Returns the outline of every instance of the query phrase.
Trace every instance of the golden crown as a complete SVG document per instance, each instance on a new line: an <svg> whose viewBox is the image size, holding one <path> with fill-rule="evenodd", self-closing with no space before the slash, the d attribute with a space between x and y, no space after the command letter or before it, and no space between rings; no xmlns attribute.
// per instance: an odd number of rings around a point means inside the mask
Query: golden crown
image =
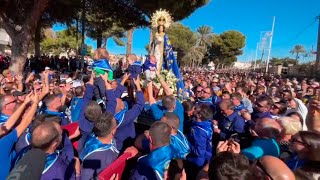
<svg viewBox="0 0 320 180"><path fill-rule="evenodd" d="M160 25L162 25L166 28L170 27L171 24L173 20L172 21L172 17L171 17L169 12L163 9L159 9L161 10L158 10L154 13L153 13L151 21L151 26L155 28L156 28Z"/></svg>

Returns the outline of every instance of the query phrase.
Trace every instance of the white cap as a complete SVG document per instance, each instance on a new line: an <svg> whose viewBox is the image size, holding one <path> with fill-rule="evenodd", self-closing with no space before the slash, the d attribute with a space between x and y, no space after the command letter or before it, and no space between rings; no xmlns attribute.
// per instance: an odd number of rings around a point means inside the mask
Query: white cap
<svg viewBox="0 0 320 180"><path fill-rule="evenodd" d="M82 86L81 82L76 80L77 81L73 81L73 88L75 88L81 86Z"/></svg>
<svg viewBox="0 0 320 180"><path fill-rule="evenodd" d="M67 78L66 81L67 84L72 83L73 83L73 82L72 78Z"/></svg>
<svg viewBox="0 0 320 180"><path fill-rule="evenodd" d="M45 67L45 70L50 70L50 67Z"/></svg>

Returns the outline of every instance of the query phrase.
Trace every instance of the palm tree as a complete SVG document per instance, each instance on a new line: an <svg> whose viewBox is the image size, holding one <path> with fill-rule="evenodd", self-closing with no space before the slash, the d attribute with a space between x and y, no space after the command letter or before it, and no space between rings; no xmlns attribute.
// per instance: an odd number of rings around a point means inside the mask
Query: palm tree
<svg viewBox="0 0 320 180"><path fill-rule="evenodd" d="M204 57L206 52L204 47L198 46L197 45L192 47L191 47L187 54L184 56L182 60L185 65L192 66L194 68L195 66L199 66L202 62L202 60Z"/></svg>
<svg viewBox="0 0 320 180"><path fill-rule="evenodd" d="M212 28L208 26L202 25L204 26L200 26L197 30L197 34L196 34L198 41L197 40L197 45L200 46L205 47L203 48L207 49L207 47L210 43L212 38L213 33L212 32Z"/></svg>
<svg viewBox="0 0 320 180"><path fill-rule="evenodd" d="M296 57L296 60L298 60L300 52L301 53L306 53L306 51L303 45L295 45L294 48L289 52L294 55L295 53Z"/></svg>

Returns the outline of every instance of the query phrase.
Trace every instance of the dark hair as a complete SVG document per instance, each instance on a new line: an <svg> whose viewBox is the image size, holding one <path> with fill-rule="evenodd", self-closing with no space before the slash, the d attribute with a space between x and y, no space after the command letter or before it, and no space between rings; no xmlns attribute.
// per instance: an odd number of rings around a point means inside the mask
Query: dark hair
<svg viewBox="0 0 320 180"><path fill-rule="evenodd" d="M94 123L94 125L93 132L94 132L96 136L101 137L105 137L109 135L114 127L116 126L116 120L115 122L113 114L108 112L104 112L98 117Z"/></svg>
<svg viewBox="0 0 320 180"><path fill-rule="evenodd" d="M256 100L258 102L266 101L267 102L267 106L270 108L273 104L273 102L271 98L265 95L261 95L257 97Z"/></svg>
<svg viewBox="0 0 320 180"><path fill-rule="evenodd" d="M320 134L319 132L311 131L302 131L298 132L302 140L302 142L306 143L308 146L308 159L305 160L314 161L320 161L320 153L319 155L320 147L320 143L319 138L320 140Z"/></svg>
<svg viewBox="0 0 320 180"><path fill-rule="evenodd" d="M2 109L4 105L5 99L5 95L0 95L0 112L2 112Z"/></svg>
<svg viewBox="0 0 320 180"><path fill-rule="evenodd" d="M86 118L90 121L94 122L102 113L102 110L100 105L95 101L90 101L92 102L89 102L85 109L85 113L84 113Z"/></svg>
<svg viewBox="0 0 320 180"><path fill-rule="evenodd" d="M186 101L182 103L185 113L186 112L190 111L195 107L194 103L189 100Z"/></svg>
<svg viewBox="0 0 320 180"><path fill-rule="evenodd" d="M252 171L250 165L249 161L247 157L241 154L236 154L232 152L226 151L224 152L218 153L211 161L209 165L209 170L208 172L209 180L249 180L254 179L254 176Z"/></svg>
<svg viewBox="0 0 320 180"><path fill-rule="evenodd" d="M52 94L45 96L45 97L43 101L45 105L46 106L50 105L54 100L55 98L59 98L59 94Z"/></svg>
<svg viewBox="0 0 320 180"><path fill-rule="evenodd" d="M38 126L33 129L31 139L31 143L32 147L41 149L42 150L47 150L55 140L59 137L59 133L54 123L56 122L46 121L45 121L41 123Z"/></svg>
<svg viewBox="0 0 320 180"><path fill-rule="evenodd" d="M227 94L231 95L230 94L230 92L225 90L223 92L222 90L222 95Z"/></svg>
<svg viewBox="0 0 320 180"><path fill-rule="evenodd" d="M79 97L77 96L82 96L84 91L84 90L82 86L79 86L75 88L75 96L76 96Z"/></svg>
<svg viewBox="0 0 320 180"><path fill-rule="evenodd" d="M277 103L273 103L279 105L278 109L279 107L279 114L281 115L285 114L287 110L287 106L286 103L282 102L275 102Z"/></svg>
<svg viewBox="0 0 320 180"><path fill-rule="evenodd" d="M171 96L166 96L162 99L162 103L164 107L168 110L168 109L172 109L175 105L176 104L176 100L174 96L170 95Z"/></svg>
<svg viewBox="0 0 320 180"><path fill-rule="evenodd" d="M204 104L203 104L198 107L200 108L197 108L198 111L201 116L201 120L212 120L213 118L214 113L212 108Z"/></svg>
<svg viewBox="0 0 320 180"><path fill-rule="evenodd" d="M237 98L239 100L243 99L242 98L241 94L239 93L235 92L231 94L231 97Z"/></svg>
<svg viewBox="0 0 320 180"><path fill-rule="evenodd" d="M151 125L150 130L149 128L150 135L152 138L152 144L155 146L159 147L163 146L168 145L170 144L171 134L171 129L169 125L163 122L159 121L157 121Z"/></svg>
<svg viewBox="0 0 320 180"><path fill-rule="evenodd" d="M161 31L160 30L160 26L164 27L163 28L163 32L165 32L165 26L161 25L160 24L157 28L157 32Z"/></svg>

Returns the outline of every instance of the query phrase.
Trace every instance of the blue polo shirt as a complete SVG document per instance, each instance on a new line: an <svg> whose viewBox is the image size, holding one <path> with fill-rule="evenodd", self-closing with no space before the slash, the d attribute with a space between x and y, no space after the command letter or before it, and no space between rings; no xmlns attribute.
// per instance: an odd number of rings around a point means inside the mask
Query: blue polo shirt
<svg viewBox="0 0 320 180"><path fill-rule="evenodd" d="M15 155L14 146L18 139L17 131L15 129L11 131L11 132L0 139L0 167L1 171L0 176L0 180L3 180L8 176L11 165L11 162Z"/></svg>
<svg viewBox="0 0 320 180"><path fill-rule="evenodd" d="M155 120L159 121L165 114L167 111L162 105L161 103L151 104L151 112ZM173 113L179 117L180 123L179 130L183 132L184 118L184 109L180 101L178 100L176 100L176 107L173 112Z"/></svg>
<svg viewBox="0 0 320 180"><path fill-rule="evenodd" d="M229 139L232 134L235 133L244 133L245 129L245 121L237 112L233 112L232 114L228 116L223 118L219 123L219 129L221 130L220 134L220 138L226 140L224 139Z"/></svg>

